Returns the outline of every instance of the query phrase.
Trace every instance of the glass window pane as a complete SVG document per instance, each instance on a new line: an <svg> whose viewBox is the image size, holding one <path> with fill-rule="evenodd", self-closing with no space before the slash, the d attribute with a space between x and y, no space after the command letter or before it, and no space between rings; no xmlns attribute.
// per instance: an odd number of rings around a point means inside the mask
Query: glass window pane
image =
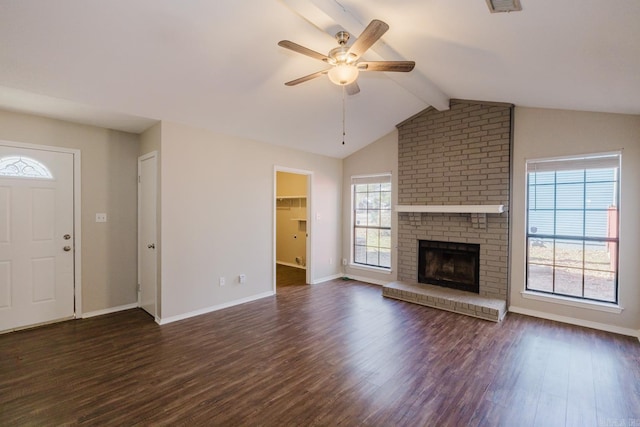
<svg viewBox="0 0 640 427"><path fill-rule="evenodd" d="M560 240L556 240L555 245L555 265L560 266L582 268L583 262L583 241Z"/></svg>
<svg viewBox="0 0 640 427"><path fill-rule="evenodd" d="M379 246L379 230L377 229L367 229L367 241L366 245L368 246L377 247Z"/></svg>
<svg viewBox="0 0 640 427"><path fill-rule="evenodd" d="M555 269L555 292L564 295L582 297L582 280L583 270L578 268L569 268L559 267Z"/></svg>
<svg viewBox="0 0 640 427"><path fill-rule="evenodd" d="M616 297L615 273L585 271L585 284L584 297L603 301L616 302Z"/></svg>
<svg viewBox="0 0 640 427"><path fill-rule="evenodd" d="M559 184L556 188L557 195L556 196L556 209L584 209L584 185L580 183L581 184Z"/></svg>
<svg viewBox="0 0 640 427"><path fill-rule="evenodd" d="M380 214L380 226L383 227L391 227L391 212L392 211L389 210L385 211L381 211Z"/></svg>
<svg viewBox="0 0 640 427"><path fill-rule="evenodd" d="M356 193L355 196L355 200L354 207L357 209L367 209L367 193Z"/></svg>
<svg viewBox="0 0 640 427"><path fill-rule="evenodd" d="M368 207L370 210L373 209L380 209L380 194L382 193L368 193Z"/></svg>
<svg viewBox="0 0 640 427"><path fill-rule="evenodd" d="M366 226L368 221L367 216L367 211L365 210L356 210L355 217L355 225L362 226Z"/></svg>
<svg viewBox="0 0 640 427"><path fill-rule="evenodd" d="M391 192L392 188L391 187L391 183L389 182L387 183L382 183L380 188L382 192L383 191Z"/></svg>
<svg viewBox="0 0 640 427"><path fill-rule="evenodd" d="M53 176L48 168L42 163L36 160L22 156L8 156L0 159L0 176L6 176L16 178L32 178L53 179Z"/></svg>
<svg viewBox="0 0 640 427"><path fill-rule="evenodd" d="M586 182L601 181L611 181L615 180L616 176L615 174L616 170L615 168L609 168L605 169L590 169L586 170Z"/></svg>
<svg viewBox="0 0 640 427"><path fill-rule="evenodd" d="M366 257L367 261L366 263L370 265L379 265L379 261L378 250L377 248L372 248L368 247L367 250Z"/></svg>
<svg viewBox="0 0 640 427"><path fill-rule="evenodd" d="M561 183L578 183L584 181L584 170L563 170L559 171L556 171L556 183L560 184Z"/></svg>
<svg viewBox="0 0 640 427"><path fill-rule="evenodd" d="M532 234L543 234L550 235L554 234L554 211L529 211L528 216L528 222L529 228L528 232Z"/></svg>
<svg viewBox="0 0 640 427"><path fill-rule="evenodd" d="M367 260L367 247L365 246L357 246L354 248L353 261L362 264L366 264Z"/></svg>
<svg viewBox="0 0 640 427"><path fill-rule="evenodd" d="M391 266L391 253L390 249L381 249L379 252L379 264L381 267L385 267L390 268Z"/></svg>
<svg viewBox="0 0 640 427"><path fill-rule="evenodd" d="M391 208L391 193L389 192L381 192L380 195L380 208L390 210Z"/></svg>
<svg viewBox="0 0 640 427"><path fill-rule="evenodd" d="M358 245L366 245L366 228L356 228L355 231L355 244Z"/></svg>
<svg viewBox="0 0 640 427"><path fill-rule="evenodd" d="M367 192L367 184L357 184L353 187L355 187L355 192Z"/></svg>
<svg viewBox="0 0 640 427"><path fill-rule="evenodd" d="M528 190L529 202L528 206L530 210L543 209L553 209L555 204L555 185L530 185Z"/></svg>
<svg viewBox="0 0 640 427"><path fill-rule="evenodd" d="M382 248L391 248L391 234L389 230L380 230L380 239L379 246Z"/></svg>
<svg viewBox="0 0 640 427"><path fill-rule="evenodd" d="M369 210L368 213L368 218L367 225L370 226L379 227L380 225L380 211L378 210Z"/></svg>
<svg viewBox="0 0 640 427"><path fill-rule="evenodd" d="M555 184L555 172L551 171L547 172L530 172L528 175L529 183L534 184Z"/></svg>
<svg viewBox="0 0 640 427"><path fill-rule="evenodd" d="M381 184L379 183L371 183L373 184L368 184L367 190L370 192L379 192L381 187Z"/></svg>
<svg viewBox="0 0 640 427"><path fill-rule="evenodd" d="M572 211L556 211L556 227L555 234L565 236L583 236L583 210L574 210Z"/></svg>
<svg viewBox="0 0 640 427"><path fill-rule="evenodd" d="M591 209L606 209L617 204L616 202L615 185L613 182L595 182L586 184L586 208Z"/></svg>
<svg viewBox="0 0 640 427"><path fill-rule="evenodd" d="M539 264L553 265L554 261L554 239L539 239L531 237L527 240L529 241L528 250L529 262Z"/></svg>
<svg viewBox="0 0 640 427"><path fill-rule="evenodd" d="M613 224L609 224L609 215L608 211L585 211L585 236L592 237L617 237L617 230L615 230L615 220ZM612 226L610 231L610 225Z"/></svg>
<svg viewBox="0 0 640 427"><path fill-rule="evenodd" d="M527 283L527 289L548 292L553 292L553 267L549 266L531 264L528 266Z"/></svg>
<svg viewBox="0 0 640 427"><path fill-rule="evenodd" d="M584 269L597 270L607 272L614 272L617 268L617 261L616 257L617 251L617 244L614 242L585 242L585 260Z"/></svg>

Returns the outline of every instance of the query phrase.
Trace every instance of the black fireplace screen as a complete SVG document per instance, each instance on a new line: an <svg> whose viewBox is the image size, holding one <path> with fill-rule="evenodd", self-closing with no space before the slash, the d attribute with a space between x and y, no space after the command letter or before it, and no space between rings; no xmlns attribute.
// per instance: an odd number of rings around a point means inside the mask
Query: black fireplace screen
<svg viewBox="0 0 640 427"><path fill-rule="evenodd" d="M479 293L479 263L480 245L463 243L419 240L418 282L423 283L437 285L472 292Z"/></svg>

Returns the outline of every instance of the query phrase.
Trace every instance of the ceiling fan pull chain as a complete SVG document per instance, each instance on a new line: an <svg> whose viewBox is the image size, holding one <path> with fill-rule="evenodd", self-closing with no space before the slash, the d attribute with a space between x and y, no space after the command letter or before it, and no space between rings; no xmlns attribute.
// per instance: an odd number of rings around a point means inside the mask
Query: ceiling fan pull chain
<svg viewBox="0 0 640 427"><path fill-rule="evenodd" d="M342 86L342 137L343 135L342 141L342 145L345 145L345 137L346 133L345 128L345 118L346 114L345 99L346 87Z"/></svg>

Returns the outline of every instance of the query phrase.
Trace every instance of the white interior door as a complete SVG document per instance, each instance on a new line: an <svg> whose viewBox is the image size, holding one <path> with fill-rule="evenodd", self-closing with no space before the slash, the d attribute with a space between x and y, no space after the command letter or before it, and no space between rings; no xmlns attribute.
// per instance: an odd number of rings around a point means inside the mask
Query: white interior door
<svg viewBox="0 0 640 427"><path fill-rule="evenodd" d="M46 150L0 146L0 331L9 330L74 317L74 210L73 183L74 163L73 154Z"/></svg>
<svg viewBox="0 0 640 427"><path fill-rule="evenodd" d="M157 187L157 156L155 152L138 158L139 174L138 194L139 212L139 239L138 243L139 249L139 301L140 307L156 318L157 314L157 266L156 213Z"/></svg>

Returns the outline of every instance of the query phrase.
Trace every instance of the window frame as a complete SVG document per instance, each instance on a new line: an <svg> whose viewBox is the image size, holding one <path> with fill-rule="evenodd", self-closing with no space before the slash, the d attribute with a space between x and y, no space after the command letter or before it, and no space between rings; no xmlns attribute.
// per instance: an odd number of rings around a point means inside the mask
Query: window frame
<svg viewBox="0 0 640 427"><path fill-rule="evenodd" d="M351 220L350 229L351 233L350 256L350 267L388 273L392 272L392 246L393 224L392 215L393 217L393 196L392 173L384 173L365 175L357 175L351 177ZM357 224L356 186L360 184L385 184L389 183L389 226L364 226ZM378 257L378 264L374 264L364 263L356 261L356 248L363 245L357 245L357 229L369 229L388 230L389 234L389 267L380 264ZM388 209L376 209L379 211L385 211ZM365 244L364 247L369 246Z"/></svg>
<svg viewBox="0 0 640 427"><path fill-rule="evenodd" d="M525 275L524 292L561 300L572 300L578 303L614 306L619 306L619 278L620 218L621 202L620 197L622 153L618 152L592 154L540 159L527 159L525 167ZM591 243L614 244L616 250L612 256L615 260L610 271L613 275L613 299L600 299L595 297L585 296L585 271L595 271L586 267L585 245ZM572 208L566 211L580 211L582 215L582 236L557 234L558 218L557 212L563 212L563 208L558 208L558 171L583 171L582 181L574 183L582 186L582 205L580 209ZM587 221L586 216L588 212L604 211L604 208L588 208L586 192L588 183L610 183L614 186L612 194L615 198L615 236L602 237L587 233ZM531 231L530 222L530 172L554 172L553 183L548 185L553 185L553 209L545 208L553 213L553 233L539 233ZM574 295L556 291L556 269L577 267L563 265L556 260L556 246L558 241L573 242L582 244L581 254L582 260L579 268L582 273L581 295ZM543 264L552 268L552 291L530 288L529 283L531 265L543 265L530 262L531 239L547 239L553 241L553 259L551 264ZM589 170L610 169L615 169L614 176L611 180L601 181L588 181L587 176Z"/></svg>

